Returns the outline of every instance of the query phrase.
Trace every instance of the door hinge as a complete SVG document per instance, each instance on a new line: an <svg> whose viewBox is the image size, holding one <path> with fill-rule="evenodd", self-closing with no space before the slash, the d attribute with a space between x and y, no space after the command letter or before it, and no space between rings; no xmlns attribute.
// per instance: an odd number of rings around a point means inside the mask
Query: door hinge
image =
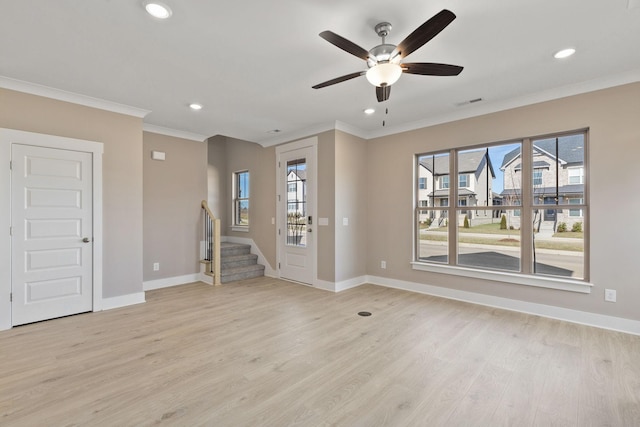
<svg viewBox="0 0 640 427"><path fill-rule="evenodd" d="M278 161L278 162L278 166L280 169L281 165L280 161Z"/></svg>
<svg viewBox="0 0 640 427"><path fill-rule="evenodd" d="M280 263L278 263L278 269L280 269Z"/></svg>
<svg viewBox="0 0 640 427"><path fill-rule="evenodd" d="M10 168L8 169L12 170L12 161L9 162L10 166L9 164Z"/></svg>
<svg viewBox="0 0 640 427"><path fill-rule="evenodd" d="M280 195L276 196L278 197L278 201L282 200L281 199L281 196Z"/></svg>
<svg viewBox="0 0 640 427"><path fill-rule="evenodd" d="M282 230L278 229L278 235L281 235L281 231Z"/></svg>
<svg viewBox="0 0 640 427"><path fill-rule="evenodd" d="M12 236L13 228L12 226L8 227L10 228L9 232L10 230L10 236Z"/></svg>
<svg viewBox="0 0 640 427"><path fill-rule="evenodd" d="M10 302L12 302L12 293L10 293Z"/></svg>

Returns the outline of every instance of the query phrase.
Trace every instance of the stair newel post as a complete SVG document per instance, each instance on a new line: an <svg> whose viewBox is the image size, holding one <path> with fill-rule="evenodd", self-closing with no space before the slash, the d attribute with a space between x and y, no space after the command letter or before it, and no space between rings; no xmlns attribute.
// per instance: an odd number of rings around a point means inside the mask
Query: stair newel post
<svg viewBox="0 0 640 427"><path fill-rule="evenodd" d="M214 285L221 285L221 270L220 237L220 220L215 218L213 222L214 228L214 246L213 250L214 278Z"/></svg>

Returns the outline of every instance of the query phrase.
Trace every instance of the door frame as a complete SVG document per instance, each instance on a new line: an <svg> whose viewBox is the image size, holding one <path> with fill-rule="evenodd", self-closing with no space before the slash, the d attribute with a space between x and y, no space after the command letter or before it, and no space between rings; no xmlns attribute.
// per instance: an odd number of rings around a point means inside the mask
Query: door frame
<svg viewBox="0 0 640 427"><path fill-rule="evenodd" d="M11 263L12 249L10 232L11 222L11 177L10 173L11 149L12 144L17 144L91 153L92 157L93 178L92 182L93 198L93 257L92 261L93 303L92 311L101 311L103 306L102 296L103 246L103 220L102 213L103 207L102 178L103 144L98 142L77 139L10 129L0 128L0 237L0 254L0 330L10 329L12 325L12 305L10 299L10 295L12 291L11 275Z"/></svg>
<svg viewBox="0 0 640 427"><path fill-rule="evenodd" d="M284 220L283 204L280 198L287 195L281 193L287 182L281 182L282 178L280 172L279 162L281 155L288 152L306 148L311 148L313 154L311 159L307 159L315 174L311 183L312 187L311 197L310 201L312 209L308 214L313 216L315 222L314 229L314 236L312 240L312 248L311 269L312 283L307 285L316 286L318 281L317 276L318 240L318 220L317 216L318 208L317 204L318 196L318 184L317 180L318 172L318 138L315 136L293 142L276 146L275 166L276 176L276 228L275 232L276 242L276 270L279 278L281 278L281 272L280 268L282 245L280 236L278 232L286 227Z"/></svg>

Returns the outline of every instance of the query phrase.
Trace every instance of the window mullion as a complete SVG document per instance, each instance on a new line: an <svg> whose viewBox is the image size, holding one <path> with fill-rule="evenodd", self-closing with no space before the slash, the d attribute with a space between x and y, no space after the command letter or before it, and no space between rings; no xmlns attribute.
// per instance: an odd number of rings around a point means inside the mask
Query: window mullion
<svg viewBox="0 0 640 427"><path fill-rule="evenodd" d="M449 248L449 265L457 265L458 241L457 211L458 203L458 186L459 184L457 159L458 153L456 149L450 151L449 160L449 225L448 230Z"/></svg>
<svg viewBox="0 0 640 427"><path fill-rule="evenodd" d="M533 274L533 220L532 216L533 182L533 150L532 141L529 137L522 141L521 155L522 153L522 161L521 208L521 222L520 226L521 238L521 271L526 274Z"/></svg>

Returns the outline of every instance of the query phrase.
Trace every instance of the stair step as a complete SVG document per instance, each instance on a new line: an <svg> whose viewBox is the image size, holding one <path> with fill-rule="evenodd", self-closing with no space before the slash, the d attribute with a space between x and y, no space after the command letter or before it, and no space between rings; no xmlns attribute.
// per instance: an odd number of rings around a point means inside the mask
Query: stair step
<svg viewBox="0 0 640 427"><path fill-rule="evenodd" d="M257 263L258 256L254 254L247 254L227 256L221 257L221 269L222 271L233 268L246 266L258 264Z"/></svg>
<svg viewBox="0 0 640 427"><path fill-rule="evenodd" d="M221 270L221 282L224 283L258 277L263 276L265 267L259 264L255 264L249 266L239 267Z"/></svg>
<svg viewBox="0 0 640 427"><path fill-rule="evenodd" d="M225 242L221 242L221 257L233 256L240 255L249 254L252 246L245 244Z"/></svg>

